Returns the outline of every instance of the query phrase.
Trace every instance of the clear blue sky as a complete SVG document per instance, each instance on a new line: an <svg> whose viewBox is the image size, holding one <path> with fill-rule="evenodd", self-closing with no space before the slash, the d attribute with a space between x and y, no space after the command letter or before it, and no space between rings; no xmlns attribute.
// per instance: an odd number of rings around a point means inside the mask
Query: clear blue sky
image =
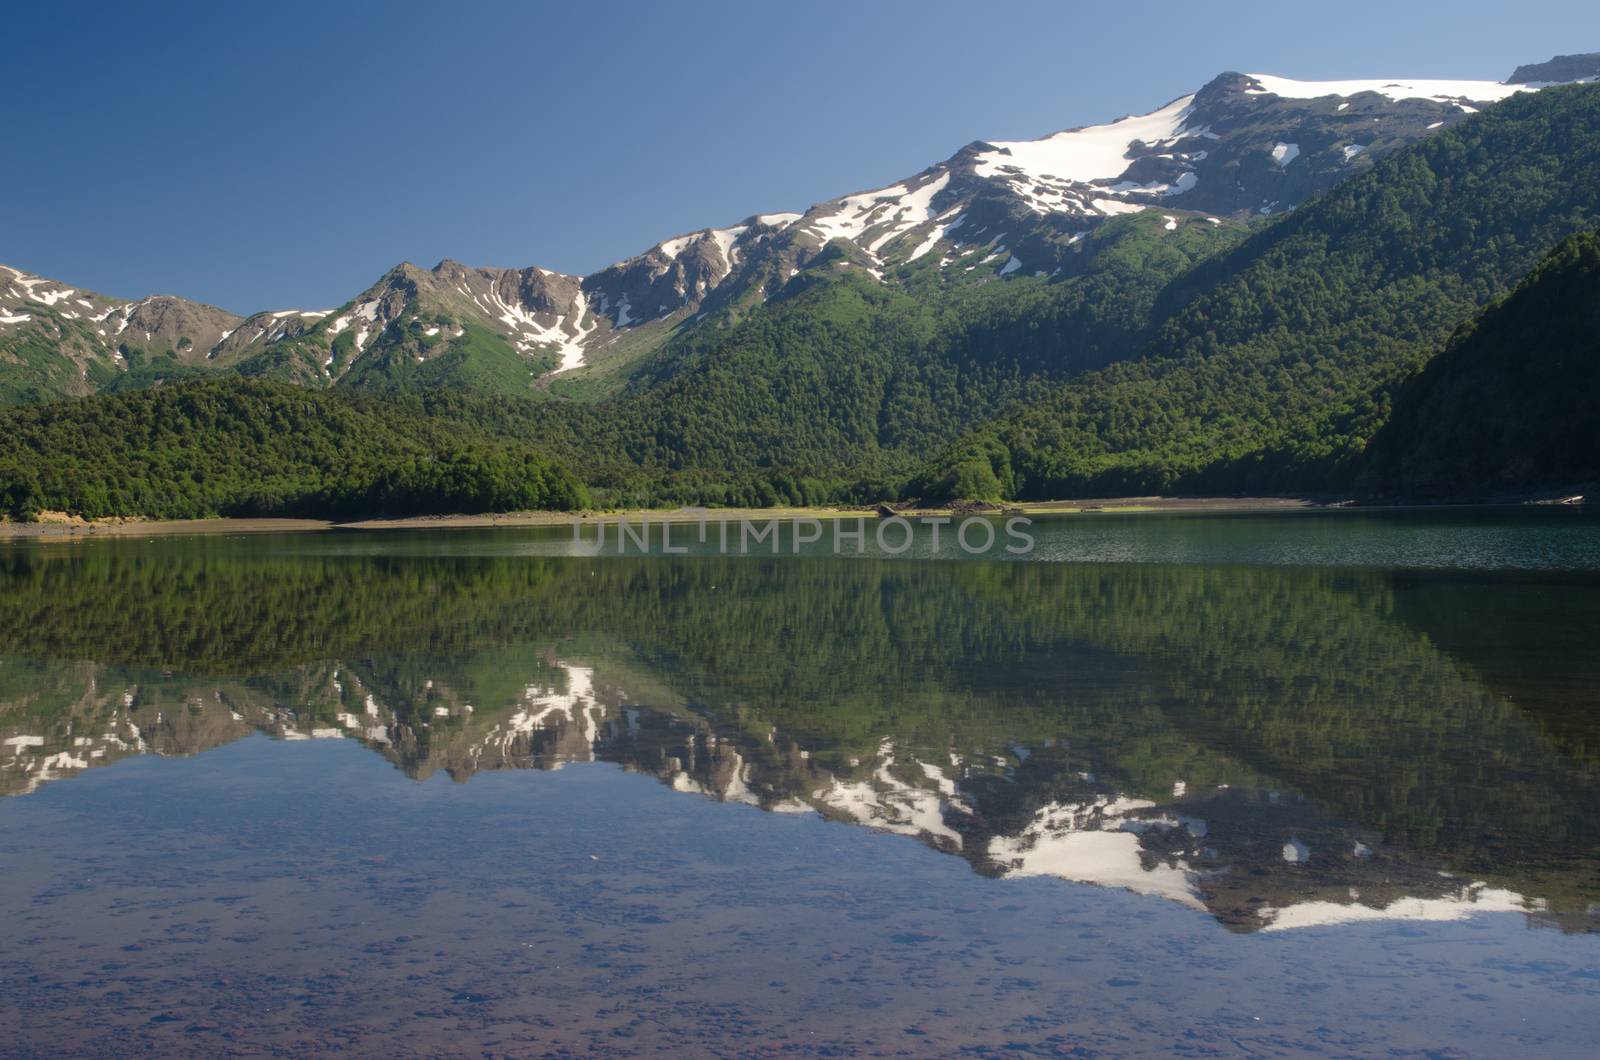
<svg viewBox="0 0 1600 1060"><path fill-rule="evenodd" d="M1156 107L1229 68L1312 79L1387 76L1505 78L1517 64L1600 47L1600 3L1460 0L1449 6L1348 0L1316 5L1198 0L1189 3L897 2L539 4L535 3L148 3L11 4L3 15L7 114L0 128L0 262L119 296L174 292L236 310L337 305L401 260L544 267L582 274L676 233L886 184L944 158L971 139L1025 138Z"/></svg>

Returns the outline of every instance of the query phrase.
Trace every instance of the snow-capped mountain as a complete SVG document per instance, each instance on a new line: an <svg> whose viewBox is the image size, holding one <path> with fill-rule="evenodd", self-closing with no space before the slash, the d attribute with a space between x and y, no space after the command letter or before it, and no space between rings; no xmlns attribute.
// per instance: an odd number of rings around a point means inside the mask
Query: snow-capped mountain
<svg viewBox="0 0 1600 1060"><path fill-rule="evenodd" d="M89 393L135 367L157 375L174 367L232 367L319 384L442 372L441 358L462 351L495 361L496 378L530 386L626 354L646 352L711 310L771 299L808 269L824 266L859 271L882 283L916 285L1067 275L1092 267L1084 236L1122 215L1158 211L1166 230L1197 224L1221 228L1291 209L1389 153L1513 94L1600 73L1596 56L1568 56L1518 70L1507 82L1394 79L1310 82L1263 74L1224 73L1195 92L1138 115L1025 141L978 141L909 178L791 212L756 215L732 225L679 235L586 277L539 269L472 268L447 260L429 271L404 263L337 310L272 310L242 320L221 310L166 296L124 303L10 268L0 278L0 349L0 389L21 397Z"/></svg>

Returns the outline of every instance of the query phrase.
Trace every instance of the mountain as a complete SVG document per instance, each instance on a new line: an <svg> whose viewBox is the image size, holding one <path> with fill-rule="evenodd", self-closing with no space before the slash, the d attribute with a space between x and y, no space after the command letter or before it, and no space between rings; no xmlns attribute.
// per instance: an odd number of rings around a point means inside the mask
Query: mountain
<svg viewBox="0 0 1600 1060"><path fill-rule="evenodd" d="M0 405L86 394L161 372L204 366L212 350L240 325L240 318L223 310L173 296L151 296L135 302L120 300L0 265Z"/></svg>
<svg viewBox="0 0 1600 1060"><path fill-rule="evenodd" d="M1364 455L1363 482L1374 489L1452 494L1600 482L1600 430L1594 422L1600 403L1600 231L1573 236L1558 246L1513 292L1456 335L1447 347L1396 393L1393 412Z"/></svg>
<svg viewBox="0 0 1600 1060"><path fill-rule="evenodd" d="M148 333L173 344L155 359L100 326L134 308L85 300L102 321L61 320L59 286L19 275L0 333L0 362L67 357L67 392L129 388L207 371L382 397L421 433L556 455L606 503L802 504L916 495L1053 496L1181 490L1308 489L1343 480L1386 414L1391 389L1563 237L1596 224L1600 86L1421 81L1298 82L1266 75L1228 74L1147 114L1030 141L978 142L896 185L674 238L586 278L541 270L399 265L358 297L331 311L286 310L215 320L211 347L166 323ZM8 416L0 463L13 468L12 508L153 514L302 512L331 500L329 449L314 438L276 453L299 468L286 490L252 491L242 470L147 418L167 414L160 402ZM114 480L156 435L180 488L117 491ZM50 349L41 326L102 343L92 372L77 364L97 351ZM261 390L241 397L244 413L216 438L259 428ZM354 453L369 470L394 456L383 430ZM337 508L384 495L369 477L340 495ZM206 408L228 400L218 389L186 389ZM438 484L393 495L405 511ZM185 460L224 472L198 484ZM87 460L71 433L83 430L98 446Z"/></svg>
<svg viewBox="0 0 1600 1060"><path fill-rule="evenodd" d="M1452 331L1510 288L1562 239L1600 224L1600 85L1573 85L1509 99L1439 135L1409 146L1167 287L1137 358L1070 380L1041 401L999 420L951 448L918 482L930 494L950 493L960 482L988 486L991 492L1026 497L1197 491L1322 489L1346 481L1361 450L1387 415L1390 390L1440 348Z"/></svg>
<svg viewBox="0 0 1600 1060"><path fill-rule="evenodd" d="M616 385L584 386L585 376L608 378L717 311L762 303L791 290L798 276L815 267L850 268L883 284L939 287L1002 278L1071 276L1094 267L1081 242L1112 217L1161 209L1166 226L1265 216L1291 208L1396 149L1526 87L1492 82L1395 80L1301 82L1273 76L1229 73L1149 113L1027 141L973 142L945 161L888 186L820 203L801 213L769 213L665 240L641 254L582 278L542 269L473 269L447 260L429 271L404 263L336 310L275 310L244 318L167 296L124 304L17 271L0 307L0 401L36 400L170 378L191 369L226 368L313 385L392 387L451 385L503 393L609 393ZM835 239L849 248L835 257L824 253Z"/></svg>
<svg viewBox="0 0 1600 1060"><path fill-rule="evenodd" d="M1505 82L1509 85L1542 84L1579 81L1600 78L1600 53L1587 53L1575 55L1558 56L1546 62L1519 66Z"/></svg>

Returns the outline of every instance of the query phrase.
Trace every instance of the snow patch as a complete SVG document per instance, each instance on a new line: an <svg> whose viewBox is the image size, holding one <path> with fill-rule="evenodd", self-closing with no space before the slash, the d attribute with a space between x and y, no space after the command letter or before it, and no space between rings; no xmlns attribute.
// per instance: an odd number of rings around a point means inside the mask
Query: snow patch
<svg viewBox="0 0 1600 1060"><path fill-rule="evenodd" d="M891 240L935 219L931 203L934 197L949 184L949 172L942 172L937 176L914 187L907 182L842 198L813 208L800 227L816 237L822 246L835 238L849 239L873 256Z"/></svg>
<svg viewBox="0 0 1600 1060"><path fill-rule="evenodd" d="M1109 216L1124 214L1140 213L1148 207L1143 205L1102 198L1092 200L1093 207L1102 214Z"/></svg>
<svg viewBox="0 0 1600 1060"><path fill-rule="evenodd" d="M722 229L713 229L708 232L708 236L716 245L724 263L724 276L732 272L737 259L736 241L747 229L744 225L732 228Z"/></svg>
<svg viewBox="0 0 1600 1060"><path fill-rule="evenodd" d="M491 287L487 295L494 306L490 311L499 310L499 320L518 335L516 346L527 353L537 347L556 346L561 358L555 373L570 371L584 365L584 342L598 327L598 321L591 321L586 329L583 322L590 314L586 297L580 289L574 298L568 315L545 313L555 318L549 325L542 323L535 314L522 305L509 302L502 297L497 289Z"/></svg>
<svg viewBox="0 0 1600 1060"><path fill-rule="evenodd" d="M664 241L655 249L670 260L675 260L684 249L699 238L699 234L693 234Z"/></svg>
<svg viewBox="0 0 1600 1060"><path fill-rule="evenodd" d="M1533 88L1526 85L1511 85L1490 81L1389 79L1327 81L1301 81L1265 74L1248 74L1257 85L1245 90L1249 94L1264 95L1268 94L1287 99L1314 99L1332 96L1351 96L1366 92L1377 92L1392 101L1421 98L1445 102L1455 102L1463 99L1478 102L1495 102Z"/></svg>
<svg viewBox="0 0 1600 1060"><path fill-rule="evenodd" d="M988 143L993 150L977 156L976 169L981 177L1003 176L1008 169L1014 168L1027 174L1084 182L1110 179L1120 175L1129 165L1128 151L1135 141L1150 143L1175 137L1181 129L1194 97L1189 94L1147 115L1127 117L1113 123L1065 131L1038 140Z"/></svg>
<svg viewBox="0 0 1600 1060"><path fill-rule="evenodd" d="M21 285L25 290L25 297L29 300L52 306L76 294L76 289L68 288L49 289L42 291L36 290L39 285L54 282L42 278L29 275L8 267L9 271L13 272L16 283Z"/></svg>
<svg viewBox="0 0 1600 1060"><path fill-rule="evenodd" d="M952 213L956 213L954 219L935 227L930 233L922 244L915 248L906 260L907 263L918 259L933 249L940 241L949 239L954 231L962 226L965 221L965 214L959 212L959 206L936 220L942 221Z"/></svg>
<svg viewBox="0 0 1600 1060"><path fill-rule="evenodd" d="M892 768L896 761L893 745L886 740L880 747L880 764L869 781L846 782L835 778L829 787L813 793L813 798L823 805L866 826L889 832L913 836L931 836L959 850L963 846L963 837L945 823L946 796L942 790L933 791L906 782L893 775ZM924 775L934 779L923 769Z"/></svg>
<svg viewBox="0 0 1600 1060"><path fill-rule="evenodd" d="M1162 897L1194 909L1204 908L1196 887L1197 874L1181 859L1161 859L1148 866L1139 836L1140 826L1153 827L1153 822L1124 822L1128 812L1154 805L1144 800L1100 796L1084 803L1052 803L1039 810L1031 822L1016 836L995 836L988 847L989 857L1002 866L1006 877L1053 876L1071 881L1125 889L1136 893ZM1123 828L1123 823L1134 823L1134 829Z"/></svg>
<svg viewBox="0 0 1600 1060"><path fill-rule="evenodd" d="M1473 883L1454 896L1439 898L1401 898L1384 907L1376 908L1355 903L1345 904L1327 901L1304 902L1279 909L1266 907L1259 910L1265 932L1389 920L1440 922L1462 920L1480 913L1495 912L1526 912L1531 906L1524 897L1508 890L1489 888L1481 883Z"/></svg>

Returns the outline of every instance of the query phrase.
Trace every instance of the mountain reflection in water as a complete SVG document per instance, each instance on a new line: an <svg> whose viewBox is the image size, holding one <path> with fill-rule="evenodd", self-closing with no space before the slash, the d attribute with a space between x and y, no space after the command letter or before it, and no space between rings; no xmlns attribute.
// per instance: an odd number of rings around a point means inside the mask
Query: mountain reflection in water
<svg viewBox="0 0 1600 1060"><path fill-rule="evenodd" d="M355 739L414 777L602 761L656 777L676 791L909 835L992 876L1048 876L1124 889L1203 909L1235 931L1273 930L1378 918L1449 919L1484 910L1522 910L1533 923L1579 932L1600 928L1600 761L1596 760L1593 643L1600 643L1600 582L1586 576L1397 573L1286 568L710 559L421 558L253 555L247 542L192 542L13 552L0 560L0 791L14 796L135 754L192 755L260 731L282 739Z"/></svg>

